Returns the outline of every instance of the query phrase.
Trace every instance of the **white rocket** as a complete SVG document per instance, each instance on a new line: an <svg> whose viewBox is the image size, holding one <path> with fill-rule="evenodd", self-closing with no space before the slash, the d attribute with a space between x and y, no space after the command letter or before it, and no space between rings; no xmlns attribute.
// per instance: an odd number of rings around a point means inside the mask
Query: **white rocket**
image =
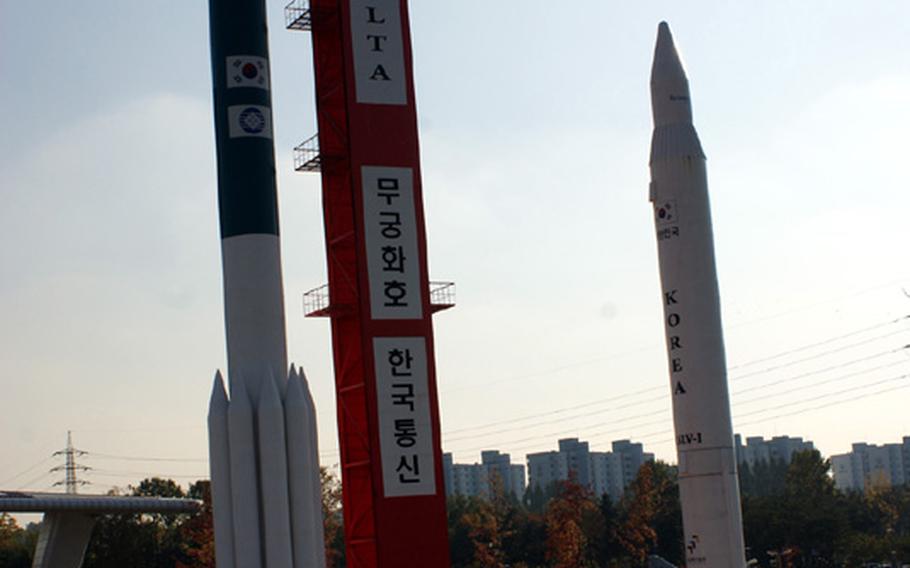
<svg viewBox="0 0 910 568"><path fill-rule="evenodd" d="M677 450L687 567L740 568L745 566L741 512L728 389L705 162L706 158L692 122L692 111L687 78L666 22L660 23L651 76L651 89L654 126L650 159L651 180L650 199L654 207Z"/></svg>

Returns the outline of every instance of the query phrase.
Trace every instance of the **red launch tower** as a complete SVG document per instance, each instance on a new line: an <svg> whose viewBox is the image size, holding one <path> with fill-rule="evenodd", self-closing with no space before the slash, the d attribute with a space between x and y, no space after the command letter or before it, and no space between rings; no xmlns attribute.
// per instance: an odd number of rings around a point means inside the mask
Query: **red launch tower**
<svg viewBox="0 0 910 568"><path fill-rule="evenodd" d="M287 6L287 27L312 32L318 124L318 150L312 139L297 148L296 169L321 171L329 286L308 293L308 315L331 317L343 490L344 522L347 562L354 567L449 566L449 558L431 313L452 304L453 285L444 283L431 293L428 273L407 0L296 0Z"/></svg>

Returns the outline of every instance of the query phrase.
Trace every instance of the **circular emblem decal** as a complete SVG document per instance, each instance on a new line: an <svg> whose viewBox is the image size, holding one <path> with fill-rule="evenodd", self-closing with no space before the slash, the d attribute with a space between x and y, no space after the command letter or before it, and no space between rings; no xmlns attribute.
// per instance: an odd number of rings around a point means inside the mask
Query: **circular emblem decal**
<svg viewBox="0 0 910 568"><path fill-rule="evenodd" d="M248 62L242 66L241 74L247 79L252 79L256 78L259 73L257 66L252 63Z"/></svg>
<svg viewBox="0 0 910 568"><path fill-rule="evenodd" d="M266 118L260 110L254 107L248 107L241 112L239 116L239 124L242 130L249 134L257 134L262 133L266 125Z"/></svg>

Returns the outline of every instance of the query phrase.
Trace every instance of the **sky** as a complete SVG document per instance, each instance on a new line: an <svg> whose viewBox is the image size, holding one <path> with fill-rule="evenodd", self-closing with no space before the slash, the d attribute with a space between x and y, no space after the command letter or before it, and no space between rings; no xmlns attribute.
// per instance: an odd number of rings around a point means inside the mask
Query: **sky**
<svg viewBox="0 0 910 568"><path fill-rule="evenodd" d="M801 435L828 456L849 451L851 442L891 443L910 433L910 269L907 262L907 133L910 129L910 4L902 1L728 2L481 1L439 2L412 0L410 9L431 279L457 282L457 307L434 316L443 447L459 462L476 462L482 449L500 449L522 464L526 453L555 449L558 437L579 437L601 452L617 439L640 441L660 459L675 462L654 226L647 196L651 123L648 81L658 22L668 20L689 74L695 121L706 152L735 430L745 436ZM73 7L67 3L3 2L0 6L0 70L8 81L0 93L4 132L0 139L0 267L0 489L49 489L63 476L50 471L70 429L95 493L161 474L185 483L207 476L206 412L213 373L226 365L206 2L163 0L150 5L102 0ZM289 359L306 369L317 406L321 461L332 467L338 460L329 321L303 318L302 293L327 281L319 177L292 171L292 147L316 132L309 34L284 30L283 2L268 2Z"/></svg>

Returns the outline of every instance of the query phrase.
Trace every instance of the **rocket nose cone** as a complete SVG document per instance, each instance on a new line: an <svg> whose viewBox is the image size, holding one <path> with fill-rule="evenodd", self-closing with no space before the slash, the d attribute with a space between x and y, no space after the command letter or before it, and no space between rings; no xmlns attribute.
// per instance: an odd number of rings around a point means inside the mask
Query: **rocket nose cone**
<svg viewBox="0 0 910 568"><path fill-rule="evenodd" d="M662 41L668 41L672 44L672 35L668 23L665 21L661 21L658 26L658 44Z"/></svg>
<svg viewBox="0 0 910 568"><path fill-rule="evenodd" d="M691 122L692 118L689 94L688 80L669 27L666 22L661 22L658 28L658 33L652 66L651 81L652 108L654 117L655 126L679 122Z"/></svg>
<svg viewBox="0 0 910 568"><path fill-rule="evenodd" d="M659 26L652 67L651 81L678 80L686 81L686 75L674 42L672 34L668 25L666 22L661 22Z"/></svg>
<svg viewBox="0 0 910 568"><path fill-rule="evenodd" d="M210 408L214 408L224 406L226 406L228 402L223 379L220 370L217 370L215 375L210 400Z"/></svg>

